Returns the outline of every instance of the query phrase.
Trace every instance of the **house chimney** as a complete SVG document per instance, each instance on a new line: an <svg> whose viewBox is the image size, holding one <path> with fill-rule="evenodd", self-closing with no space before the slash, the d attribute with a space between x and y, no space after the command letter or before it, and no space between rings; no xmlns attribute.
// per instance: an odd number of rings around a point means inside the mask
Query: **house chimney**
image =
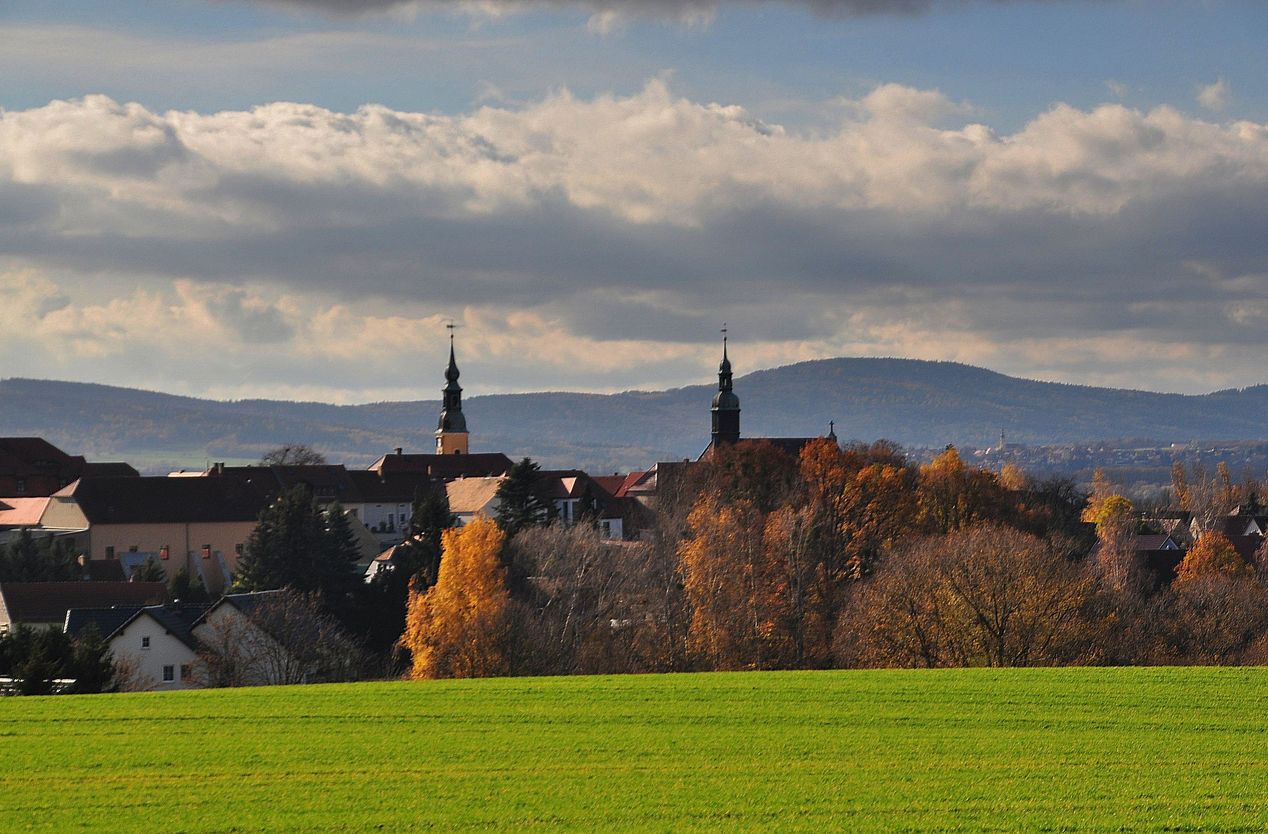
<svg viewBox="0 0 1268 834"><path fill-rule="evenodd" d="M402 456L403 454L403 448L401 447L396 447L394 450L395 455L398 456Z"/></svg>
<svg viewBox="0 0 1268 834"><path fill-rule="evenodd" d="M224 462L215 462L214 465L214 470L217 475L223 475L225 464Z"/></svg>

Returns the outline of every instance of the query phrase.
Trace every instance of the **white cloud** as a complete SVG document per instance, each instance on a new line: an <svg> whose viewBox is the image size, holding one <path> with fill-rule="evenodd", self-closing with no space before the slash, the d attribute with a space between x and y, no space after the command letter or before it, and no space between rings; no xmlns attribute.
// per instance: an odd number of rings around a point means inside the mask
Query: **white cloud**
<svg viewBox="0 0 1268 834"><path fill-rule="evenodd" d="M1231 91L1226 79L1220 78L1214 83L1200 87L1197 96L1198 103L1206 109L1215 112L1222 112L1228 105L1231 98Z"/></svg>
<svg viewBox="0 0 1268 834"><path fill-rule="evenodd" d="M222 113L159 112L97 96L0 114L0 250L7 254L5 330L30 332L30 342L3 342L10 373L85 376L171 389L182 384L204 391L325 391L340 400L409 395L428 383L416 373L445 314L466 318L475 390L568 387L608 390L680 383L708 376L717 321L728 318L744 336L749 366L848 352L962 359L1055 378L1117 380L1190 389L1260 381L1264 340L1254 330L1268 304L1268 232L1258 209L1268 197L1268 126L1249 122L1212 124L1164 106L1147 112L1111 103L1086 110L1059 104L1010 134L976 122L974 108L933 91L884 84L856 101L823 103L831 128L794 131L756 118L741 106L683 99L658 79L634 95L579 98L563 91L524 106L483 106L461 115L403 112L371 104L350 113L286 102ZM190 333L217 345L213 364Z"/></svg>

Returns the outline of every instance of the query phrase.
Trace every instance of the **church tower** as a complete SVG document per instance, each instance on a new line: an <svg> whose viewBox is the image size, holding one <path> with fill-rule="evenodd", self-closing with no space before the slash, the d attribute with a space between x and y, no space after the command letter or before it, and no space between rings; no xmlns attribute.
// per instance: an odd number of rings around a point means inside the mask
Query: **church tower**
<svg viewBox="0 0 1268 834"><path fill-rule="evenodd" d="M442 455L469 454L469 435L461 404L461 388L458 382L459 370L456 364L454 349L453 325L449 325L450 351L449 362L445 372L446 384L442 390L443 400L436 433L436 453Z"/></svg>
<svg viewBox="0 0 1268 834"><path fill-rule="evenodd" d="M712 400L712 445L722 443L736 443L740 436L740 407L738 398L732 391L732 369L727 353L727 327L722 328L723 340L723 355L719 370L719 383L718 392Z"/></svg>

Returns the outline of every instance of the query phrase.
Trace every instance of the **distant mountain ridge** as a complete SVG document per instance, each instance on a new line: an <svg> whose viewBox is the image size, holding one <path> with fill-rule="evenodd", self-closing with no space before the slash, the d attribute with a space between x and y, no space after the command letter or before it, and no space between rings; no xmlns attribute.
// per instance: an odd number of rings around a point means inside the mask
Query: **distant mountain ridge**
<svg viewBox="0 0 1268 834"><path fill-rule="evenodd" d="M734 386L741 403L744 436L810 436L824 434L832 419L842 440L888 438L909 446L990 445L1005 431L1009 441L1034 445L1145 437L1164 443L1198 439L1268 440L1268 384L1201 395L1168 394L1024 380L960 363L899 359L839 358L804 362L738 377ZM319 403L263 400L217 401L94 384L12 378L0 381L0 435L41 435L68 451L97 460L124 459L150 470L202 466L208 460L245 461L282 442L306 442L320 449L333 461L361 465L398 446L417 451L431 450L439 399L342 406ZM706 384L662 391L633 391L607 395L559 392L478 396L464 400L474 450L504 451L513 457L530 456L551 467L581 467L600 472L644 467L657 460L693 457L709 443L709 402L715 386Z"/></svg>

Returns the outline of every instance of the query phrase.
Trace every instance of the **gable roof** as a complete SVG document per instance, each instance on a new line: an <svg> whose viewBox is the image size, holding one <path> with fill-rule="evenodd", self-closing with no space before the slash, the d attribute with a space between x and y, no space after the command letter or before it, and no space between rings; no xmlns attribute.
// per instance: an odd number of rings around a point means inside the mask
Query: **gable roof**
<svg viewBox="0 0 1268 834"><path fill-rule="evenodd" d="M457 455L419 454L402 454L386 454L367 467L371 471L383 473L404 472L419 472L447 480L460 477L488 477L506 474L512 467L512 461L503 453L484 453Z"/></svg>
<svg viewBox="0 0 1268 834"><path fill-rule="evenodd" d="M751 445L761 443L769 444L775 448L795 458L799 457L804 447L818 440L825 439L821 437L785 437L781 438L759 437L742 437L733 444L737 446ZM711 441L709 445L699 456L698 460L707 460L716 445Z"/></svg>
<svg viewBox="0 0 1268 834"><path fill-rule="evenodd" d="M230 605L249 617L263 605L284 592L281 590L262 591L224 595L214 604L208 607L200 621L213 611L223 605Z"/></svg>
<svg viewBox="0 0 1268 834"><path fill-rule="evenodd" d="M95 462L89 461L84 464L80 477L84 478L93 477L139 477L140 473L131 465L125 462Z"/></svg>
<svg viewBox="0 0 1268 834"><path fill-rule="evenodd" d="M0 604L7 612L11 623L64 623L68 610L75 608L102 608L116 606L136 606L160 603L166 597L167 588L165 582L68 581L64 582L0 583Z"/></svg>
<svg viewBox="0 0 1268 834"><path fill-rule="evenodd" d="M67 611L63 629L68 636L74 638L91 626L95 627L102 639L109 639L121 626L130 621L142 607L138 605L103 608L72 608Z"/></svg>
<svg viewBox="0 0 1268 834"><path fill-rule="evenodd" d="M204 603L187 603L183 604L135 606L104 609L73 609L67 612L65 629L68 635L75 636L91 625L96 626L102 637L109 640L142 616L151 618L167 632L191 649L196 651L199 647L192 633L193 626L211 605Z"/></svg>
<svg viewBox="0 0 1268 834"><path fill-rule="evenodd" d="M217 463L204 473L208 478L215 479L237 480L253 488L272 496L289 491L297 486L307 486L319 499L345 501L354 499L355 487L345 466L341 464L257 465L228 467Z"/></svg>
<svg viewBox="0 0 1268 834"><path fill-rule="evenodd" d="M460 514L477 513L489 505L496 497L498 489L505 479L501 477L481 477L477 478L461 478L445 483L451 513Z"/></svg>
<svg viewBox="0 0 1268 834"><path fill-rule="evenodd" d="M235 479L212 478L118 477L114 478L91 478L78 480L55 494L55 498L69 498L75 501L91 524L202 523L255 521L268 501L268 494L256 485Z"/></svg>
<svg viewBox="0 0 1268 834"><path fill-rule="evenodd" d="M424 471L387 471L353 470L348 472L349 479L354 484L358 501L368 503L373 502L396 503L412 503L416 492L441 488L438 481L430 476Z"/></svg>
<svg viewBox="0 0 1268 834"><path fill-rule="evenodd" d="M25 527L31 527L38 526L47 507L50 499L46 497L19 497L0 499L0 528Z"/></svg>
<svg viewBox="0 0 1268 834"><path fill-rule="evenodd" d="M1138 551L1173 550L1180 550L1179 546L1171 536L1163 534L1140 534L1132 537L1132 549Z"/></svg>
<svg viewBox="0 0 1268 834"><path fill-rule="evenodd" d="M86 461L82 456L71 456L41 437L0 437L0 472L35 466L69 468L79 471Z"/></svg>
<svg viewBox="0 0 1268 834"><path fill-rule="evenodd" d="M619 497L620 491L626 480L626 476L617 474L610 476L591 476L591 479L609 494L614 497Z"/></svg>
<svg viewBox="0 0 1268 834"><path fill-rule="evenodd" d="M183 604L179 605L162 605L150 606L140 609L134 617L120 627L120 631L140 616L148 616L160 624L167 632L193 650L197 651L198 644L192 633L193 625L199 621L204 613L210 608L210 604Z"/></svg>

